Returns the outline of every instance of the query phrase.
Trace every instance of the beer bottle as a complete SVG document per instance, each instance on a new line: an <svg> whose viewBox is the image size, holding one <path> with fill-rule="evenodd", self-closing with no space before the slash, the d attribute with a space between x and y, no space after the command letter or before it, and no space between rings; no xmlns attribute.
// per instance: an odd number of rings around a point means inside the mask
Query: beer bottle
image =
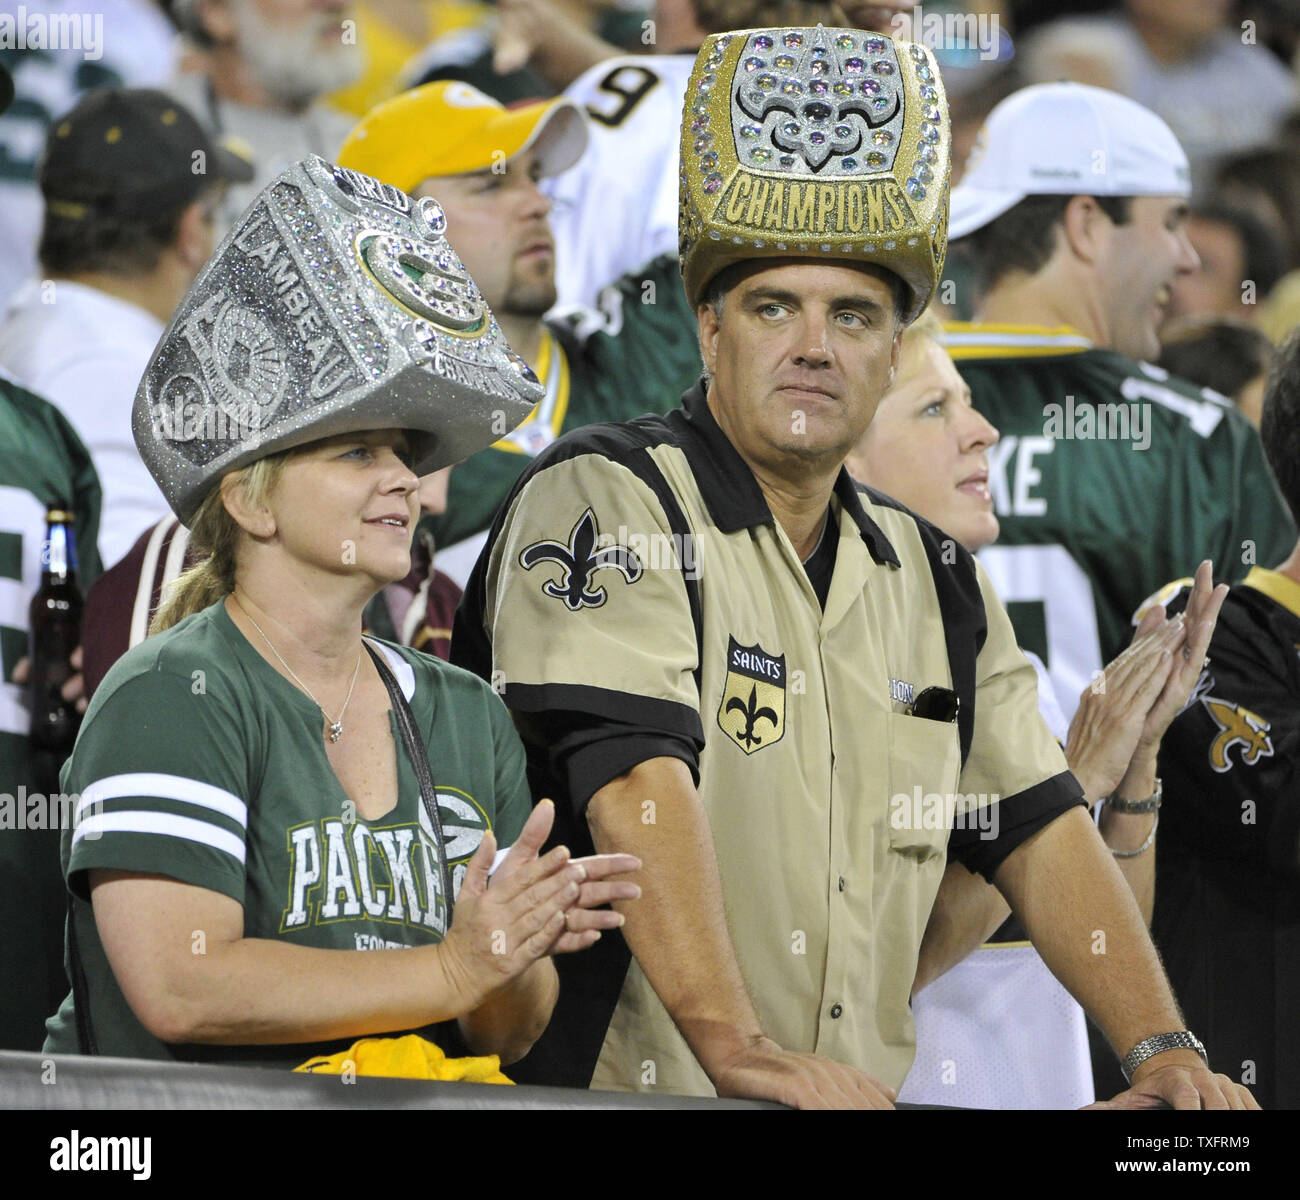
<svg viewBox="0 0 1300 1200"><path fill-rule="evenodd" d="M71 751L81 717L74 705L63 698L60 691L73 672L69 659L80 642L83 600L76 576L77 564L72 512L64 507L52 507L46 512L46 529L41 552L41 584L29 607L29 690L32 718L30 741L34 748L66 755Z"/></svg>

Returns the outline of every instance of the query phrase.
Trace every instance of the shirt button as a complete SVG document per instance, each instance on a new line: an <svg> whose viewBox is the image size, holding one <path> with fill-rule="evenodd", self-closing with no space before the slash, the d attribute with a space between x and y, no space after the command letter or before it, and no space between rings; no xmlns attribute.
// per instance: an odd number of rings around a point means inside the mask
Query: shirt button
<svg viewBox="0 0 1300 1200"><path fill-rule="evenodd" d="M837 1019L842 1015L843 1009L841 1004L837 1003L830 1008L830 1015L833 1019Z"/></svg>
<svg viewBox="0 0 1300 1200"><path fill-rule="evenodd" d="M841 875L838 879L838 889L840 892L844 892L846 887L846 882L845 878Z"/></svg>

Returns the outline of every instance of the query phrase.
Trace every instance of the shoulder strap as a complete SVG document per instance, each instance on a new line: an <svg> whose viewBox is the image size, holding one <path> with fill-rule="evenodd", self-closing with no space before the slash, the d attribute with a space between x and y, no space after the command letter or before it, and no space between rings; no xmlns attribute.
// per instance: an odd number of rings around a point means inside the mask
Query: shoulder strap
<svg viewBox="0 0 1300 1200"><path fill-rule="evenodd" d="M76 929L76 919L73 893L69 890L67 898L67 931L71 980L74 999L74 1010L79 1052L84 1055L98 1055L97 1045L94 1035L90 1008L89 991L79 950Z"/></svg>
<svg viewBox="0 0 1300 1200"><path fill-rule="evenodd" d="M366 647L387 689L407 753L412 763L419 783L422 802L433 831L438 855L441 883L445 900L447 921L450 925L453 902L450 874L435 787L425 745L418 734L413 715L399 684L384 657L366 640Z"/></svg>

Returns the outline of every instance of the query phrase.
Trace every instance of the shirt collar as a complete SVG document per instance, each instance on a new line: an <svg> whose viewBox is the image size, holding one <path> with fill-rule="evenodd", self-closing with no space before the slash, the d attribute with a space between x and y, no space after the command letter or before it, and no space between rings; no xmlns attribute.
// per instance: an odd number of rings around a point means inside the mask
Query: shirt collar
<svg viewBox="0 0 1300 1200"><path fill-rule="evenodd" d="M705 381L703 377L682 398L689 437L683 440L682 446L704 503L718 528L728 534L763 524L774 523L774 518L753 472L716 421L707 402ZM856 485L842 466L833 489L842 506L855 522L864 542L877 563L901 567L901 562L887 537L863 509Z"/></svg>
<svg viewBox="0 0 1300 1200"><path fill-rule="evenodd" d="M1300 618L1300 583L1276 571L1254 566L1243 581L1244 586L1250 587L1264 594L1296 616Z"/></svg>

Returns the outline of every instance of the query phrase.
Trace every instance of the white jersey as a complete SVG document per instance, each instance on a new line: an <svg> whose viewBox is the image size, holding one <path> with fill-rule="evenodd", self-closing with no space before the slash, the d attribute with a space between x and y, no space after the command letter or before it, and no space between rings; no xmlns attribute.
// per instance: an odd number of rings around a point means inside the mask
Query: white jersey
<svg viewBox="0 0 1300 1200"><path fill-rule="evenodd" d="M543 181L542 187L554 202L550 219L556 242L556 279L559 309L577 305L596 308L599 289L660 254L677 250L680 127L684 93L695 58L695 55L621 56L601 62L578 78L564 93L589 115L590 144L579 162L567 171Z"/></svg>
<svg viewBox="0 0 1300 1200"><path fill-rule="evenodd" d="M912 1004L917 1036L917 1055L898 1096L901 1102L987 1109L1055 1109L1084 1107L1095 1099L1085 1015L1029 942L984 945L917 994ZM1039 676L1039 710L1053 735L1064 744L1068 728L1042 660L1026 651Z"/></svg>

